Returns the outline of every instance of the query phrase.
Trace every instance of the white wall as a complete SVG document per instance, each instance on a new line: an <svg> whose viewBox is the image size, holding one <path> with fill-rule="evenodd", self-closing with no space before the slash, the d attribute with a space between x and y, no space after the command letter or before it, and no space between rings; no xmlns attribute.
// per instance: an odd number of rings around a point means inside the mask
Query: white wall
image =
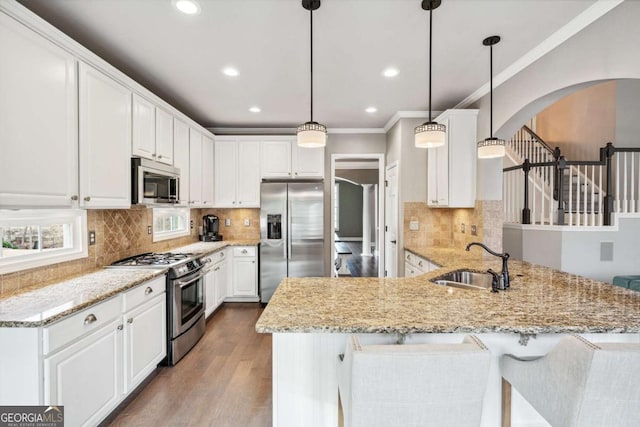
<svg viewBox="0 0 640 427"><path fill-rule="evenodd" d="M640 120L638 120L640 109L640 80L626 80L617 80L616 89L616 137L613 145L620 147L640 147Z"/></svg>

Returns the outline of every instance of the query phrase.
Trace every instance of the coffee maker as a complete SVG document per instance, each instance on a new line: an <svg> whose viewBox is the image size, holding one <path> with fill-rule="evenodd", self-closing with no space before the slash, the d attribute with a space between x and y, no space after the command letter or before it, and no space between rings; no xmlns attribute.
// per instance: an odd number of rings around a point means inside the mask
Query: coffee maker
<svg viewBox="0 0 640 427"><path fill-rule="evenodd" d="M200 236L200 241L211 242L224 240L222 234L218 234L219 228L219 220L217 216L213 215L204 215L203 218L203 232Z"/></svg>

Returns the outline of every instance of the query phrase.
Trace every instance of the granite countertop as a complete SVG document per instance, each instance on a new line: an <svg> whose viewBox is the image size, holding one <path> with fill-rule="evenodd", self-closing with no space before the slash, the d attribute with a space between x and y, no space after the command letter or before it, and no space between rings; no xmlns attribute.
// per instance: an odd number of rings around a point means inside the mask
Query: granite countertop
<svg viewBox="0 0 640 427"><path fill-rule="evenodd" d="M26 292L4 298L0 297L0 327L39 327L52 323L116 295L155 277L166 274L167 268L158 267L149 269L124 268L104 269L31 291ZM216 242L198 242L171 250L171 252L186 253L195 253L203 256L228 246L255 246L261 242L258 240L231 240Z"/></svg>
<svg viewBox="0 0 640 427"><path fill-rule="evenodd" d="M110 298L151 279L165 274L167 270L162 268L152 269L126 269L104 269L72 279L0 300L0 327L38 327L47 325L104 300Z"/></svg>
<svg viewBox="0 0 640 427"><path fill-rule="evenodd" d="M543 333L640 333L640 293L601 282L516 260L509 260L511 289L497 293L454 288L434 284L429 280L452 270L464 268L501 271L501 259L483 257L481 248L472 248L470 252L452 249L409 247L405 249L444 267L414 278L287 278L282 281L256 325L256 331L263 333L303 332L370 333L475 333L506 332L532 334Z"/></svg>

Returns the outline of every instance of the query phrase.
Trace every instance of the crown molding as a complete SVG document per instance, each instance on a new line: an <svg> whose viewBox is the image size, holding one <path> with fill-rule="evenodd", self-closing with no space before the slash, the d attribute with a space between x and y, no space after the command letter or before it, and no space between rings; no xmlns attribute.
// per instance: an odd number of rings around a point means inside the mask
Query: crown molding
<svg viewBox="0 0 640 427"><path fill-rule="evenodd" d="M383 129L386 134L400 119L407 118L419 118L423 119L425 118L429 118L429 111L398 111L393 115L385 125ZM436 117L442 113L442 111L432 111L432 117Z"/></svg>
<svg viewBox="0 0 640 427"><path fill-rule="evenodd" d="M295 135L297 130L295 127L289 128L254 128L248 127L244 128L240 127L236 128L226 127L208 127L207 130L217 135ZM382 128L327 128L327 134L384 134L387 132Z"/></svg>
<svg viewBox="0 0 640 427"><path fill-rule="evenodd" d="M581 13L542 42L517 60L500 73L494 76L494 89L533 63L600 18L610 11L624 2L624 0L599 0ZM463 109L474 103L490 92L490 83L488 82L452 108L457 109Z"/></svg>

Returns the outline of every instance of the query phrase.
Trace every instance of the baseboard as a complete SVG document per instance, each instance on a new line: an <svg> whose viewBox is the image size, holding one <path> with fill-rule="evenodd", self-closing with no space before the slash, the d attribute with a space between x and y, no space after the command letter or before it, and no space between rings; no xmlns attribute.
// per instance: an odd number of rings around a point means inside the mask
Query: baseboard
<svg viewBox="0 0 640 427"><path fill-rule="evenodd" d="M336 242L348 242L346 241L360 242L362 241L362 237L336 237Z"/></svg>

